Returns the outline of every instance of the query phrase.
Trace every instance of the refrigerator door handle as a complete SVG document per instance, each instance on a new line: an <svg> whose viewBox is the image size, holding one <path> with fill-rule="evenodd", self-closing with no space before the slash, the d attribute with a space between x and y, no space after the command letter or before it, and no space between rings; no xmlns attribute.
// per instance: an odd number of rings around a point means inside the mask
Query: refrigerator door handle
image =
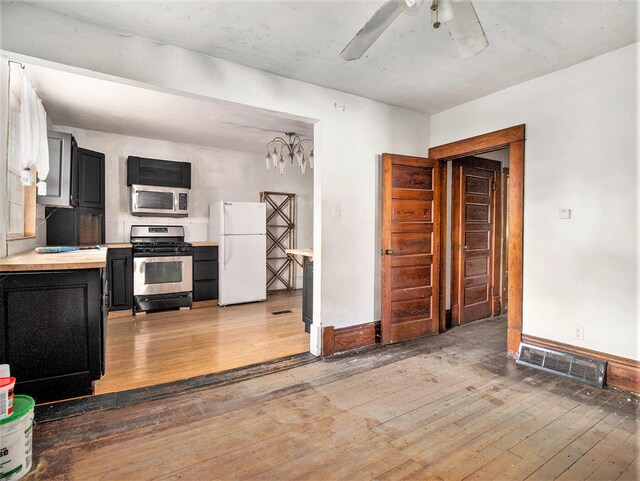
<svg viewBox="0 0 640 481"><path fill-rule="evenodd" d="M224 236L223 235L220 239L220 243L222 244L222 271L226 270L227 260L227 250L229 250L229 242L225 242L224 240Z"/></svg>

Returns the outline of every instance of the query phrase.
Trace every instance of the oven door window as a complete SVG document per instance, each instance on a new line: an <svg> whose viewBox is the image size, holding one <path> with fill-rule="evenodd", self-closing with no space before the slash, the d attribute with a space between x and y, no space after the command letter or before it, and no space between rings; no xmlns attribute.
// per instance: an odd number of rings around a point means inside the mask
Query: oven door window
<svg viewBox="0 0 640 481"><path fill-rule="evenodd" d="M148 191L137 191L137 204L138 208L160 210L173 210L174 206L174 194L170 192Z"/></svg>
<svg viewBox="0 0 640 481"><path fill-rule="evenodd" d="M146 262L144 271L145 279L144 283L148 285L153 284L180 283L183 279L182 261L170 261L168 262Z"/></svg>

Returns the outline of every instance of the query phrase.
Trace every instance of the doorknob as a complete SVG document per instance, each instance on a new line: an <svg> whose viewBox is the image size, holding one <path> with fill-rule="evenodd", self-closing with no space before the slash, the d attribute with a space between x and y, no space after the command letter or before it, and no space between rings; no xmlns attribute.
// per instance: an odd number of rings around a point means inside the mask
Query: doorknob
<svg viewBox="0 0 640 481"><path fill-rule="evenodd" d="M390 249L386 249L385 252L386 255L392 255L393 253L394 252Z"/></svg>
<svg viewBox="0 0 640 481"><path fill-rule="evenodd" d="M466 245L464 246L463 247L464 250L468 250L469 248L470 247Z"/></svg>

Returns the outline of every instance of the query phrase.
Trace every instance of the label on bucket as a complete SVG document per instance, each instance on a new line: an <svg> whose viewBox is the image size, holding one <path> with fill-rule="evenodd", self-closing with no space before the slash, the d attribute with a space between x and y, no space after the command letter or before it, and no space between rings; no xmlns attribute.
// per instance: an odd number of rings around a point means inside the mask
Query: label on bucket
<svg viewBox="0 0 640 481"><path fill-rule="evenodd" d="M0 427L0 480L5 481L15 481L20 479L26 475L31 468L32 460L32 431L33 411L30 414L7 425Z"/></svg>
<svg viewBox="0 0 640 481"><path fill-rule="evenodd" d="M13 389L9 389L8 391L0 391L0 418L10 416L13 412Z"/></svg>

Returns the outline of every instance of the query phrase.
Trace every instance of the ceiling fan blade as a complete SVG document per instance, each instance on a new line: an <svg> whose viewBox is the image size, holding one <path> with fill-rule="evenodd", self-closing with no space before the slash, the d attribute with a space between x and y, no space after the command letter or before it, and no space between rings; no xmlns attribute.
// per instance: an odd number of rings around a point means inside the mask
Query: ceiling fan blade
<svg viewBox="0 0 640 481"><path fill-rule="evenodd" d="M476 55L486 48L489 44L481 24L474 8L470 0L453 0L451 3L454 15L452 20L446 22L449 33L455 44L461 57L466 58Z"/></svg>
<svg viewBox="0 0 640 481"><path fill-rule="evenodd" d="M343 50L340 55L341 58L347 61L359 59L402 12L398 0L389 0L382 6L355 36Z"/></svg>

